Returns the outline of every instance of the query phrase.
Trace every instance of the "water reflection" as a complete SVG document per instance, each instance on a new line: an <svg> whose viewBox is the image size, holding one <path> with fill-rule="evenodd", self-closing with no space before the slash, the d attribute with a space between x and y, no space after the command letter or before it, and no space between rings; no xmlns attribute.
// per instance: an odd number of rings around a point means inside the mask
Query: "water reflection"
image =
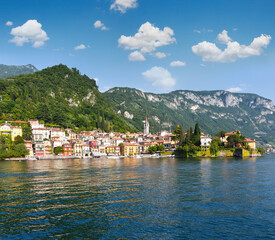
<svg viewBox="0 0 275 240"><path fill-rule="evenodd" d="M275 221L274 217L275 183L273 176L275 168L274 158L237 160L231 159L145 159L125 158L123 159L100 159L50 160L15 162L0 162L0 233L3 238L60 238L130 238L161 239L236 238L260 236L264 238L274 237Z"/></svg>

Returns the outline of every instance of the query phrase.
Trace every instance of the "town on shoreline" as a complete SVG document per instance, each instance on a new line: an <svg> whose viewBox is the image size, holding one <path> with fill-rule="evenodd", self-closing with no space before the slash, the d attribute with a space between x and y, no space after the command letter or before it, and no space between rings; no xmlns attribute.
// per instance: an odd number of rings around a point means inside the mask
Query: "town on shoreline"
<svg viewBox="0 0 275 240"><path fill-rule="evenodd" d="M223 131L218 132L214 138L201 132L197 122L194 131L190 128L185 133L179 124L173 132L161 131L155 134L151 134L149 130L150 126L146 116L144 122L144 131L135 133L104 132L100 130L84 131L76 133L70 128L64 129L53 127L47 127L43 122L38 120L18 121L7 121L0 126L0 135L1 139L0 152L0 159L5 159L9 160L18 159L44 159L67 158L81 158L90 157L94 158L107 156L111 157L124 156L137 156L155 154L169 156L173 155L187 157L213 157L217 156L228 157L236 156L240 157L249 156L259 156L264 153L264 149L260 148L256 148L256 141L250 138L246 138L238 131L227 132Z"/></svg>

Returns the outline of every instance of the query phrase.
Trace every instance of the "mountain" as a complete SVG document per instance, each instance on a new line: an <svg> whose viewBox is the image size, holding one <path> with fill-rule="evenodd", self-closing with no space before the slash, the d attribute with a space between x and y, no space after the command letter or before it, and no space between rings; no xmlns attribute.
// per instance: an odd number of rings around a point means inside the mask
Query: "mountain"
<svg viewBox="0 0 275 240"><path fill-rule="evenodd" d="M34 66L30 64L26 65L18 65L20 66L12 65L6 65L0 64L0 79L6 78L9 77L17 76L21 74L33 73L38 71Z"/></svg>
<svg viewBox="0 0 275 240"><path fill-rule="evenodd" d="M61 64L30 74L21 75L0 80L0 121L11 120L26 120L35 118L44 121L48 124L57 125L64 127L75 128L82 130L97 128L102 129L106 131L111 130L120 131L124 132L129 130L133 131L134 129L128 126L122 118L114 111L111 103L100 93L96 84L95 80L91 79L85 75L81 75L77 69L73 68L71 69Z"/></svg>
<svg viewBox="0 0 275 240"><path fill-rule="evenodd" d="M143 122L147 113L150 126L150 131L155 132L162 129L173 130L176 124L181 124L186 131L190 126L194 127L195 123L198 122L203 132L213 136L220 130L230 131L239 129L247 137L255 138L260 144L268 143L275 145L275 108L272 101L254 94L238 93L233 93L225 91L193 91L181 90L175 91L165 94L160 94L146 93L136 89L116 87L107 91L104 94L113 104L117 113L118 113L133 126L139 130L143 130Z"/></svg>

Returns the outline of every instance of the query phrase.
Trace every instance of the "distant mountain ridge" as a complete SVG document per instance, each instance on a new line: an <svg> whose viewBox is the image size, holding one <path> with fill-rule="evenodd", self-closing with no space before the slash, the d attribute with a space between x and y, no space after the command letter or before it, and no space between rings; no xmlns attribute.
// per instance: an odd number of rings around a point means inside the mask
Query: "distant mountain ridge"
<svg viewBox="0 0 275 240"><path fill-rule="evenodd" d="M38 71L38 69L32 65L31 64L23 65L8 65L0 64L0 79L1 79L9 77L17 76L21 74L33 73Z"/></svg>
<svg viewBox="0 0 275 240"><path fill-rule="evenodd" d="M217 132L222 129L226 131L239 130L248 137L256 138L261 144L268 143L275 145L275 107L271 100L262 97L255 94L239 93L233 93L221 90L213 91L197 91L179 90L164 94L160 94L146 93L136 89L115 87L109 90L103 94L114 104L116 113L120 113L123 118L140 131L144 128L142 121L147 113L151 128L153 132L163 129L172 130L177 124L181 124L185 130L186 129L198 122L204 132L213 136Z"/></svg>

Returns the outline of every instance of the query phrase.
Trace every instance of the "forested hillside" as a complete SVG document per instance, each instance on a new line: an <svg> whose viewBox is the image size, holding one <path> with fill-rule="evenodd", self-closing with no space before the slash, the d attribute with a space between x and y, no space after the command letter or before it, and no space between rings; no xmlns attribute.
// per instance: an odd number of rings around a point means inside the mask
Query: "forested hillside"
<svg viewBox="0 0 275 240"><path fill-rule="evenodd" d="M132 130L120 116L114 112L112 105L99 91L95 81L85 75L81 75L77 69L71 69L66 66L60 64L32 74L27 74L0 80L0 119L2 122L6 120L26 120L36 118L44 121L48 124L60 125L65 128L78 128L81 130L99 128L106 131L114 130L123 132L128 130Z"/></svg>
<svg viewBox="0 0 275 240"><path fill-rule="evenodd" d="M275 107L271 100L266 99L255 94L237 93L232 93L225 91L194 91L180 90L165 94L160 94L146 93L136 89L126 88L117 88L119 87L108 90L104 94L114 105L117 112L138 129L142 131L143 127L142 121L147 113L150 124L150 131L155 132L164 129L170 130L180 123L186 131L198 121L203 132L212 135L221 130L229 131L236 130L240 130L246 137L256 138L257 141L263 144L268 143L275 145Z"/></svg>

